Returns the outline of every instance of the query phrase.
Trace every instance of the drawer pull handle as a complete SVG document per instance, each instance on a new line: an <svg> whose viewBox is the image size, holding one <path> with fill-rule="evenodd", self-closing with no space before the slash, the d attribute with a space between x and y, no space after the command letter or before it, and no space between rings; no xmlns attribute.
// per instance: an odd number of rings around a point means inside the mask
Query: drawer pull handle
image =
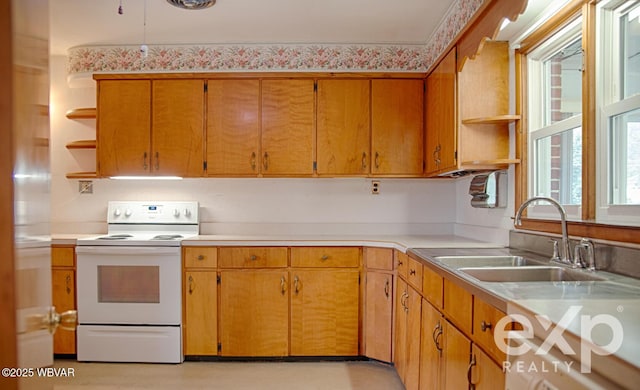
<svg viewBox="0 0 640 390"><path fill-rule="evenodd" d="M403 265L403 262L399 260L398 261L397 263L398 267L399 267Z"/></svg>
<svg viewBox="0 0 640 390"><path fill-rule="evenodd" d="M389 292L390 286L390 282L388 278L385 283L384 292L387 299L388 299L390 295Z"/></svg>
<svg viewBox="0 0 640 390"><path fill-rule="evenodd" d="M484 332L492 328L492 324L489 322L482 321L480 326L481 330L482 331Z"/></svg>
<svg viewBox="0 0 640 390"><path fill-rule="evenodd" d="M282 276L280 280L281 294L284 296L286 292L286 280L284 276Z"/></svg>
<svg viewBox="0 0 640 390"><path fill-rule="evenodd" d="M188 279L189 285L189 289L188 291L190 295L192 294L195 288L194 283L193 277L191 276L190 275Z"/></svg>
<svg viewBox="0 0 640 390"><path fill-rule="evenodd" d="M472 370L473 368L476 364L476 359L475 355L472 355L467 371L467 377L469 386L469 390L475 390L476 385L473 383L472 378Z"/></svg>
<svg viewBox="0 0 640 390"><path fill-rule="evenodd" d="M67 274L65 280L66 278L66 292L67 294L71 294L71 275L69 274Z"/></svg>
<svg viewBox="0 0 640 390"><path fill-rule="evenodd" d="M323 255L320 259L323 261L325 261L329 259L329 256L325 254L326 255Z"/></svg>
<svg viewBox="0 0 640 390"><path fill-rule="evenodd" d="M252 152L250 160L251 169L254 171L256 170L256 157L257 157L255 152Z"/></svg>
<svg viewBox="0 0 640 390"><path fill-rule="evenodd" d="M416 270L415 269L411 269L410 271L410 275L415 275L416 274Z"/></svg>
<svg viewBox="0 0 640 390"><path fill-rule="evenodd" d="M201 254L197 256L197 260L201 260L200 261L204 260L205 256L204 258L204 255Z"/></svg>
<svg viewBox="0 0 640 390"><path fill-rule="evenodd" d="M362 163L361 161L362 170L366 170L367 166L367 156L366 152L363 152L362 155Z"/></svg>
<svg viewBox="0 0 640 390"><path fill-rule="evenodd" d="M294 292L297 296L299 294L300 288L300 281L298 276L296 275L294 278Z"/></svg>
<svg viewBox="0 0 640 390"><path fill-rule="evenodd" d="M250 258L251 261L256 261L258 257L255 255L251 255Z"/></svg>
<svg viewBox="0 0 640 390"><path fill-rule="evenodd" d="M440 356L441 355L443 350L440 344L440 339L443 333L443 328L440 322L438 322L435 327L432 336L433 339L437 350L438 350Z"/></svg>

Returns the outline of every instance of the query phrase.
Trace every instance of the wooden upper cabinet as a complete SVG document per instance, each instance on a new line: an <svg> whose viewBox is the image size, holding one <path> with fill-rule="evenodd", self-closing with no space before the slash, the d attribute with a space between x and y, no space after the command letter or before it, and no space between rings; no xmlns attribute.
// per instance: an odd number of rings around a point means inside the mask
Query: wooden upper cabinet
<svg viewBox="0 0 640 390"><path fill-rule="evenodd" d="M231 175L235 176L258 175L260 168L260 145L259 132L260 80L208 80L207 117L207 175Z"/></svg>
<svg viewBox="0 0 640 390"><path fill-rule="evenodd" d="M151 154L150 146L151 128L151 80L99 80L97 87L97 159L98 175L104 177L123 175L149 175Z"/></svg>
<svg viewBox="0 0 640 390"><path fill-rule="evenodd" d="M153 80L152 85L152 172L157 175L172 175L186 177L202 176L204 169L203 163L204 155L204 80Z"/></svg>
<svg viewBox="0 0 640 390"><path fill-rule="evenodd" d="M318 80L317 103L317 174L322 175L365 175L370 172L370 81L365 79L352 79L348 80L332 79Z"/></svg>
<svg viewBox="0 0 640 390"><path fill-rule="evenodd" d="M423 129L424 107L424 83L422 79L373 79L371 83L371 106L372 112L371 135L372 139L371 174L378 175L419 176L423 173Z"/></svg>
<svg viewBox="0 0 640 390"><path fill-rule="evenodd" d="M268 176L309 176L313 174L313 159L314 155L313 142L313 136L315 124L315 102L314 81L310 79L272 79L262 81L262 91L261 168L262 175Z"/></svg>
<svg viewBox="0 0 640 390"><path fill-rule="evenodd" d="M457 99L456 94L456 51L454 47L442 60L427 78L426 93L426 146L425 150L426 174L429 175L456 168L456 135L457 131L456 118Z"/></svg>

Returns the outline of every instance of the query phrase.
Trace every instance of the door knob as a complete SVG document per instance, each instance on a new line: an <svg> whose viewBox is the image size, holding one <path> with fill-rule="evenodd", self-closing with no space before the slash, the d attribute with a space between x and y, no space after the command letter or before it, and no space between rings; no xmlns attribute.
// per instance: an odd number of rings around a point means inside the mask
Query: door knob
<svg viewBox="0 0 640 390"><path fill-rule="evenodd" d="M69 310L59 314L54 307L50 307L47 313L43 315L39 314L31 315L28 319L27 332L35 331L43 329L47 329L49 333L54 334L58 328L74 331L77 326L77 310Z"/></svg>

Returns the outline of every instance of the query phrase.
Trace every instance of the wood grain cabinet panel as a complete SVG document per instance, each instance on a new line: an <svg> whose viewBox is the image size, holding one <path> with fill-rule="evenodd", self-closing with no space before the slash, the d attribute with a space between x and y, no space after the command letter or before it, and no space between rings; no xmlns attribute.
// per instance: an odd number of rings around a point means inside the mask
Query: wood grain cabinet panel
<svg viewBox="0 0 640 390"><path fill-rule="evenodd" d="M470 385L477 390L483 390L504 389L506 378L501 366L496 363L476 345L472 345L471 366L472 364L470 377L471 381Z"/></svg>
<svg viewBox="0 0 640 390"><path fill-rule="evenodd" d="M472 331L472 322L473 296L467 291L453 282L447 279L444 279L444 303L443 307L446 317L455 324L467 335L471 335Z"/></svg>
<svg viewBox="0 0 640 390"><path fill-rule="evenodd" d="M392 271L394 268L393 249L387 248L382 248L364 247L363 250L363 255L365 263L365 266L369 269L383 270Z"/></svg>
<svg viewBox="0 0 640 390"><path fill-rule="evenodd" d="M187 271L185 274L184 284L185 288L185 300L183 332L184 336L184 355L217 355L218 351L218 320L217 315L218 311L217 296L217 276L216 272L208 271Z"/></svg>
<svg viewBox="0 0 640 390"><path fill-rule="evenodd" d="M313 136L315 125L315 102L314 81L310 79L289 79L283 80L269 79L262 81L261 96L262 118L261 141L261 173L266 176L309 176L313 174L313 159L314 155Z"/></svg>
<svg viewBox="0 0 640 390"><path fill-rule="evenodd" d="M423 173L423 153L424 83L422 79L373 79L371 86L372 127L371 134L372 143L371 174L378 175L419 176Z"/></svg>
<svg viewBox="0 0 640 390"><path fill-rule="evenodd" d="M207 172L209 176L218 175L222 176L229 175L234 176L257 175L260 171L261 164L260 151L260 80L244 80L225 79L223 80L208 80L207 115Z"/></svg>
<svg viewBox="0 0 640 390"><path fill-rule="evenodd" d="M291 356L358 356L359 350L359 270L348 269L324 270L309 270L291 269Z"/></svg>
<svg viewBox="0 0 640 390"><path fill-rule="evenodd" d="M54 268L52 271L52 303L58 313L63 313L64 311L76 309L75 278L75 271L72 269L60 269ZM63 329L58 329L53 337L54 347L54 354L76 354L76 335L75 331Z"/></svg>
<svg viewBox="0 0 640 390"><path fill-rule="evenodd" d="M426 300L428 301L440 310L442 310L443 304L443 286L444 280L442 276L438 274L427 266L423 266L423 294Z"/></svg>
<svg viewBox="0 0 640 390"><path fill-rule="evenodd" d="M317 175L365 175L369 173L370 169L370 81L359 79L342 80L338 79L318 79L317 106Z"/></svg>
<svg viewBox="0 0 640 390"><path fill-rule="evenodd" d="M443 379L442 373L444 366L443 354L444 342L444 319L442 315L432 304L423 299L422 304L421 349L420 360L420 390L431 390L444 388L442 383Z"/></svg>
<svg viewBox="0 0 640 390"><path fill-rule="evenodd" d="M315 268L340 267L358 267L360 263L360 248L356 247L291 247L291 267L310 267Z"/></svg>
<svg viewBox="0 0 640 390"><path fill-rule="evenodd" d="M478 298L474 296L473 311L473 335L474 341L478 344L494 359L499 362L506 361L506 354L498 348L494 340L494 336L497 324L506 314ZM501 330L510 330L510 328ZM509 328L511 323L509 322Z"/></svg>
<svg viewBox="0 0 640 390"><path fill-rule="evenodd" d="M288 263L288 247L221 247L219 250L218 263L220 268L276 268L287 267Z"/></svg>
<svg viewBox="0 0 640 390"><path fill-rule="evenodd" d="M287 356L289 352L289 305L288 274L286 270L222 270L220 274L220 330L221 356Z"/></svg>
<svg viewBox="0 0 640 390"><path fill-rule="evenodd" d="M183 251L184 265L185 268L200 268L215 269L217 266L217 247L183 247Z"/></svg>
<svg viewBox="0 0 640 390"><path fill-rule="evenodd" d="M469 366L471 350L471 342L467 337L448 321L443 321L444 331L443 335L444 339L443 349L444 363L444 389L465 389L469 388L467 376L467 370Z"/></svg>
<svg viewBox="0 0 640 390"><path fill-rule="evenodd" d="M392 328L394 285L393 281L394 277L391 273L385 273L377 271L367 271L366 276L364 322L364 344L365 356L387 362L392 362Z"/></svg>
<svg viewBox="0 0 640 390"><path fill-rule="evenodd" d="M151 153L150 147L151 139L151 80L100 80L97 85L97 158L98 176L106 177L124 175L146 175L150 173Z"/></svg>

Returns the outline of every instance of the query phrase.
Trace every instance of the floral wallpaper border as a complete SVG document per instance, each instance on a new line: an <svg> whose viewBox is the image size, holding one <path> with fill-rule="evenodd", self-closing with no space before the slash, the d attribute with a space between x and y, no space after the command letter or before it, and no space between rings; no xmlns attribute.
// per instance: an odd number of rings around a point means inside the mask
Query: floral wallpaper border
<svg viewBox="0 0 640 390"><path fill-rule="evenodd" d="M146 57L142 53L139 46L82 46L69 49L68 72L70 76L99 72L104 73L129 72L194 72L235 71L366 71L425 72L470 20L483 4L485 0L458 0L449 10L431 38L426 45L327 45L323 44L307 45L217 45L213 44L201 45L149 45Z"/></svg>

